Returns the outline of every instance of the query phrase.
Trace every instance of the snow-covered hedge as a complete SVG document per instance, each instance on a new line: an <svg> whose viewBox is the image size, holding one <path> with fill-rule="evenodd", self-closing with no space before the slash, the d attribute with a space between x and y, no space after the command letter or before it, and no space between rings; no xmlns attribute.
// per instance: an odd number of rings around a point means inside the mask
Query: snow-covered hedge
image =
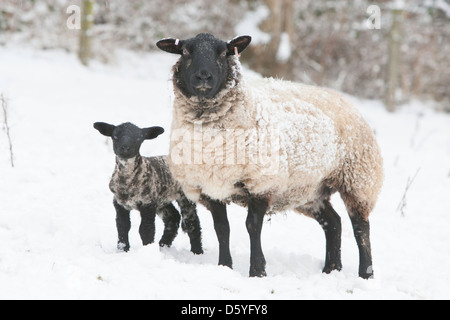
<svg viewBox="0 0 450 320"><path fill-rule="evenodd" d="M345 0L327 1L293 1L293 8L295 36L291 44L283 41L277 58L288 64L290 72L284 76L292 80L329 87L362 97L379 99L383 97L386 75L388 35L392 17L390 12L392 1L374 0L349 1ZM186 38L201 32L210 32L222 38L230 38L236 34L251 34L255 39L271 35L260 31L262 19L270 13L263 0L226 0L222 1L192 0L187 2L182 0L132 0L126 1L114 0L98 1L95 6L95 25L93 31L93 50L96 58L108 62L113 62L115 49L155 50L154 43L159 39L171 36ZM450 70L450 44L447 39L450 35L450 5L448 0L431 1L412 0L405 2L405 18L402 51L403 64L401 79L402 98L416 97L443 101L450 100L450 73L444 70ZM81 6L81 0L2 0L0 4L0 45L13 41L21 41L42 48L63 48L72 52L76 51L78 44L78 32L67 28L67 8L71 5ZM367 10L372 4L380 7L380 29L367 29L368 15ZM264 74L256 65L251 67ZM449 108L444 102L444 108Z"/></svg>

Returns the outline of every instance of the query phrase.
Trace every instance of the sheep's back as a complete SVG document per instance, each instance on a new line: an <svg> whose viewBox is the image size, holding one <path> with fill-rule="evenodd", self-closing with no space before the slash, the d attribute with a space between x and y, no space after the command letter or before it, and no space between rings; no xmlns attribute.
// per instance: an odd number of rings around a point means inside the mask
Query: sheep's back
<svg viewBox="0 0 450 320"><path fill-rule="evenodd" d="M290 189L303 189L303 193L309 193L305 189L313 189L317 185L337 167L342 149L333 118L319 107L319 103L326 104L316 95L314 100L308 99L311 95L309 91L314 88L289 82L271 79L264 79L247 84L251 94L250 104L253 108L253 121L264 141L264 133L270 133L271 139L270 143L276 156L271 163L272 170L262 170L266 178L262 179L256 172L251 176L255 177L251 191L257 193L264 193L264 190L272 189L278 194L283 194ZM325 100L328 93L320 92ZM305 198L309 198L313 195L305 194ZM263 141L263 146L268 144Z"/></svg>
<svg viewBox="0 0 450 320"><path fill-rule="evenodd" d="M357 203L358 209L366 215L372 210L381 187L383 175L380 151L371 128L349 101L333 90L272 79L262 79L249 84L253 99L252 104L254 108L255 122L259 128L275 129L279 131L279 170L274 177L267 179L255 178L253 192L264 193L271 185L276 188L273 197L275 206L292 208L303 203L313 202L322 196L324 184L333 189L341 192L344 199L353 198L345 204L352 202ZM282 180L286 186L278 185Z"/></svg>

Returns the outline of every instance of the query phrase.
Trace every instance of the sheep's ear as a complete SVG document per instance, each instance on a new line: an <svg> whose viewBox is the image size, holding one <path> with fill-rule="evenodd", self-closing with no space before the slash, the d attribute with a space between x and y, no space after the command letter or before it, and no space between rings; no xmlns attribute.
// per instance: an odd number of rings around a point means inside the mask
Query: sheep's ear
<svg viewBox="0 0 450 320"><path fill-rule="evenodd" d="M144 139L147 140L155 139L157 137L163 133L164 133L165 130L161 127L152 127L148 128L142 129L144 135Z"/></svg>
<svg viewBox="0 0 450 320"><path fill-rule="evenodd" d="M99 131L102 135L110 137L112 136L114 129L115 131L116 126L109 124L101 122L98 122L94 123L94 128Z"/></svg>
<svg viewBox="0 0 450 320"><path fill-rule="evenodd" d="M178 39L166 38L168 39L163 39L157 42L157 44L158 48L166 52L176 54L180 54L180 56L183 52L182 46L184 42Z"/></svg>
<svg viewBox="0 0 450 320"><path fill-rule="evenodd" d="M228 49L228 55L235 55L236 53L236 48L238 53L239 54L245 50L250 43L252 39L250 36L240 36L231 40L227 43Z"/></svg>

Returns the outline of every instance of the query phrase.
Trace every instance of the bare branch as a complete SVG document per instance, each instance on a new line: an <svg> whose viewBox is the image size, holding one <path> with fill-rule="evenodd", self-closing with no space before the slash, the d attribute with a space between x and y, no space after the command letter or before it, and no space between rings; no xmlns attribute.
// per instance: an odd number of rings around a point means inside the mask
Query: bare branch
<svg viewBox="0 0 450 320"><path fill-rule="evenodd" d="M402 216L404 217L405 215L405 210L407 202L407 199L406 199L408 191L415 180L421 168L419 167L413 177L408 177L407 183L405 189L403 196L397 208L397 211L400 211Z"/></svg>
<svg viewBox="0 0 450 320"><path fill-rule="evenodd" d="M9 144L10 158L11 165L14 169L14 156L12 143L10 133L10 129L8 124L7 109L7 101L3 94L1 94L0 97L4 118L4 129L6 133L8 140Z"/></svg>

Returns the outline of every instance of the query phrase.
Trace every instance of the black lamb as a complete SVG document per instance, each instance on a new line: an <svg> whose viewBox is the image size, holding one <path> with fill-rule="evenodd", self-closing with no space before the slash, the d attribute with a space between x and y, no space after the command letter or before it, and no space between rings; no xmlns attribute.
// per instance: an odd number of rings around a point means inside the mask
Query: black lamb
<svg viewBox="0 0 450 320"><path fill-rule="evenodd" d="M178 183L171 175L166 156L150 157L142 157L139 151L142 143L146 140L154 139L165 131L160 127L153 127L142 129L131 123L126 123L116 126L98 121L94 126L101 134L112 138L114 151L116 155L116 166L110 184L110 189L114 195L114 206L116 210L116 222L118 233L118 249L127 252L130 248L128 234L131 226L130 217L130 210L138 210L142 216L139 231L144 246L155 242L155 217L157 213L162 218L165 227L163 235L159 243L161 247L166 246L170 247L177 234L180 223L180 214L172 203L176 200L181 210L182 228L190 237L191 251L195 254L202 254L201 229L196 209L196 204L187 199Z"/></svg>

